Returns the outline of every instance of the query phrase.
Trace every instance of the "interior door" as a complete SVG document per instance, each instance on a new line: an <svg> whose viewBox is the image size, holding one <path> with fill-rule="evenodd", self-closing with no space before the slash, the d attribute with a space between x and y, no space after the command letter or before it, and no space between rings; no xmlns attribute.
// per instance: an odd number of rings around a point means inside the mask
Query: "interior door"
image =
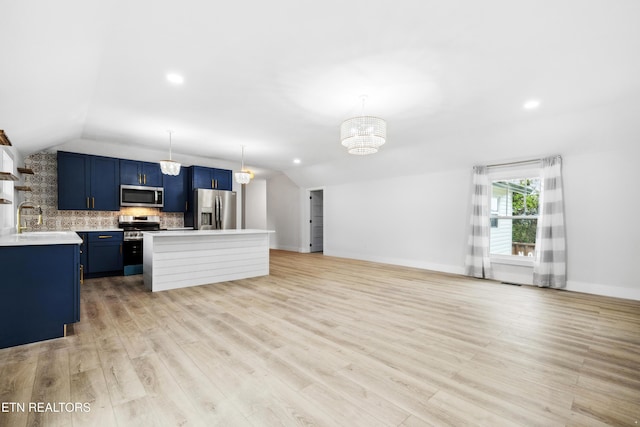
<svg viewBox="0 0 640 427"><path fill-rule="evenodd" d="M323 252L323 190L315 190L310 192L310 252Z"/></svg>

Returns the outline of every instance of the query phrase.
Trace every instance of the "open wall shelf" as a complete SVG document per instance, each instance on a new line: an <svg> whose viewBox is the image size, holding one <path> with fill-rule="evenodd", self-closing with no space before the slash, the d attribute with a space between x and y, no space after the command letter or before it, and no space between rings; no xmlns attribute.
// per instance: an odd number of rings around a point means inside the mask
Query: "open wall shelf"
<svg viewBox="0 0 640 427"><path fill-rule="evenodd" d="M4 130L0 130L0 145L9 146L11 146L12 145L8 138L4 132Z"/></svg>
<svg viewBox="0 0 640 427"><path fill-rule="evenodd" d="M28 168L26 168L18 167L17 170L19 173L24 174L34 174L34 172L32 169Z"/></svg>
<svg viewBox="0 0 640 427"><path fill-rule="evenodd" d="M5 172L0 172L0 181L17 181L20 179L11 173Z"/></svg>

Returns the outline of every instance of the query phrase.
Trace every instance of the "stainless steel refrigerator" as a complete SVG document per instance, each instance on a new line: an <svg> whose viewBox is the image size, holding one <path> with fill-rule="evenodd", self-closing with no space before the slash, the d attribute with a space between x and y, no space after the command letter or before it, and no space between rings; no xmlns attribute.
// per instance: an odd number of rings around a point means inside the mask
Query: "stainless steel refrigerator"
<svg viewBox="0 0 640 427"><path fill-rule="evenodd" d="M236 191L230 191L203 189L196 189L194 192L194 228L202 230L229 229L236 229Z"/></svg>

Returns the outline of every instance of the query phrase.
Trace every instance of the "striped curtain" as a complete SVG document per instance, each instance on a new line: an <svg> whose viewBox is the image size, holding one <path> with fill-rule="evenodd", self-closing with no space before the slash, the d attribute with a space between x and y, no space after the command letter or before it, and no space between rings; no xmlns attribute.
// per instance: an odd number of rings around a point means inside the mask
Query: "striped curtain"
<svg viewBox="0 0 640 427"><path fill-rule="evenodd" d="M488 278L491 274L491 269L489 253L490 235L489 202L489 192L490 186L486 166L475 166L473 172L473 192L471 202L470 228L465 266L467 275L480 278Z"/></svg>
<svg viewBox="0 0 640 427"><path fill-rule="evenodd" d="M542 287L564 288L566 284L566 249L564 219L564 210L561 167L563 162L560 156L556 156L543 159L542 164L542 184L539 204L540 208L536 234L536 248L534 261L533 284Z"/></svg>

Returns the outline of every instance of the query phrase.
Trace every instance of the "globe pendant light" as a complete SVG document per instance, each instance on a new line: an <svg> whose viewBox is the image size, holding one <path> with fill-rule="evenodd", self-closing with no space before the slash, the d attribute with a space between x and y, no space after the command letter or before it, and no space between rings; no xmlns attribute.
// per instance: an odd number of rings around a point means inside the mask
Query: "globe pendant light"
<svg viewBox="0 0 640 427"><path fill-rule="evenodd" d="M160 161L160 165L162 173L166 175L177 176L180 172L181 164L172 160L172 132L173 131L169 130L169 160L164 160Z"/></svg>
<svg viewBox="0 0 640 427"><path fill-rule="evenodd" d="M357 117L351 118L344 121L341 126L341 141L343 146L345 146L350 154L359 155L366 155L376 153L381 145L386 142L386 123L383 119L376 117L364 115L364 104L366 99L366 95L362 95L362 115Z"/></svg>
<svg viewBox="0 0 640 427"><path fill-rule="evenodd" d="M247 184L250 182L251 178L251 174L250 172L245 170L244 167L244 144L242 147L242 156L241 169L240 171L235 173L235 177L236 181L240 184Z"/></svg>

